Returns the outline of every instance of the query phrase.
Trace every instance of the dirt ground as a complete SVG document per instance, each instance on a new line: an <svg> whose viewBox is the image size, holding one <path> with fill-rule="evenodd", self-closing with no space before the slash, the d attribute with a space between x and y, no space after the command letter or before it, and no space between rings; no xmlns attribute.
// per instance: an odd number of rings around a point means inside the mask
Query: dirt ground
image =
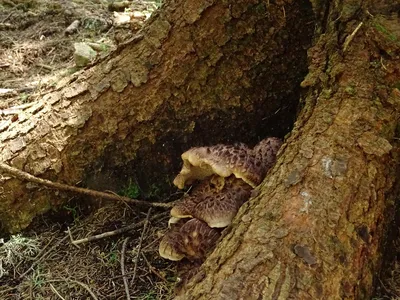
<svg viewBox="0 0 400 300"><path fill-rule="evenodd" d="M57 0L53 1L41 0L0 0L0 109L10 106L29 102L51 89L62 78L79 70L74 61L74 43L81 42L98 44L97 54L98 58L106 55L120 43L132 36L140 29L145 18L149 16L161 3L150 1L123 1L118 3L128 4L117 10L110 5L114 2L103 0L77 0L69 1ZM69 33L65 32L69 25L77 19L80 23L78 29ZM128 16L128 23L116 22L125 16ZM138 11L141 15L137 16Z"/></svg>
<svg viewBox="0 0 400 300"><path fill-rule="evenodd" d="M127 299L123 278L127 278L131 299L170 299L177 280L177 265L160 258L158 254L158 242L168 220L168 213L161 211L140 211L125 204L108 203L99 208L71 199L70 203L35 220L28 229L19 235L0 238L0 299ZM114 49L117 45L135 34L149 15L160 5L160 1L123 1L126 5L121 8L110 8L111 1L101 0L0 0L0 110L8 109L16 106L27 105L53 88L62 78L79 70L74 61L74 42L94 43L100 45L97 56L101 58ZM387 254L382 275L378 277L376 299L400 299L400 243L398 226L394 225L386 246ZM98 240L74 245L72 241L133 225L129 231ZM130 21L118 27L114 25L116 16L129 16ZM75 20L80 20L80 26L70 34L65 33L66 28ZM121 260L124 264L126 277L122 276ZM5 117L0 115L0 121Z"/></svg>

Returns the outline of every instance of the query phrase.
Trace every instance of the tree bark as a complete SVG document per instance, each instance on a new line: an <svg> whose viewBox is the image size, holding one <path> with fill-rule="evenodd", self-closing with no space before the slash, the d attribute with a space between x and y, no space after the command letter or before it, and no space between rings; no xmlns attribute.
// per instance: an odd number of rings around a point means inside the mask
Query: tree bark
<svg viewBox="0 0 400 300"><path fill-rule="evenodd" d="M313 27L311 5L305 1L240 1L178 0L168 2L162 10L154 15L139 35L97 65L61 81L54 92L46 95L19 114L17 120L3 120L0 125L0 160L34 175L72 185L82 181L85 186L102 190L112 189L128 177L136 175L142 186L149 186L156 180L166 185L179 167L179 155L193 145L207 145L219 142L253 142L267 134L282 136L291 129L298 100L299 85L306 72L306 49L310 43ZM15 232L27 226L35 215L65 201L69 196L3 175L1 179L0 202L0 222L4 230Z"/></svg>
<svg viewBox="0 0 400 300"><path fill-rule="evenodd" d="M208 258L198 273L188 284L183 299L368 299L372 294L374 274L378 271L381 258L380 249L385 230L391 215L386 210L393 207L394 197L390 192L395 181L398 163L395 134L399 119L400 101L400 24L398 14L399 4L394 1L343 1L317 1L313 3L319 26L315 45L309 51L309 73L301 84L307 90L302 111L290 136L280 151L278 162L261 185L257 189L260 193L241 208L233 223L216 249Z"/></svg>

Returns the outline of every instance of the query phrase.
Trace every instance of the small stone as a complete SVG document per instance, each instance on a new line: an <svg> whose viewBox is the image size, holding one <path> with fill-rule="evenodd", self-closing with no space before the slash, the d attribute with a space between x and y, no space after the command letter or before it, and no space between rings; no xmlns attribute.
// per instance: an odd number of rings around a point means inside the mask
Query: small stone
<svg viewBox="0 0 400 300"><path fill-rule="evenodd" d="M93 50L90 46L85 43L75 43L74 46L75 50L74 57L76 66L81 67L83 67L95 60L97 54L95 50Z"/></svg>
<svg viewBox="0 0 400 300"><path fill-rule="evenodd" d="M80 25L80 21L78 20L74 20L65 30L65 32L64 30L65 35L69 35L77 32Z"/></svg>

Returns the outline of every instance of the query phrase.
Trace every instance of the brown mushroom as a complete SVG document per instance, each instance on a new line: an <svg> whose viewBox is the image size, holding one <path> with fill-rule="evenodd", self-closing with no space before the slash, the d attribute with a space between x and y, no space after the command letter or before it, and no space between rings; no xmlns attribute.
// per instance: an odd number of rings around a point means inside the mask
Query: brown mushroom
<svg viewBox="0 0 400 300"><path fill-rule="evenodd" d="M195 209L196 205L200 203L203 199L205 195L214 194L218 193L224 188L225 182L225 178L216 175L212 175L212 176L201 182L192 190L190 196L187 195L179 202L172 208L171 213L172 218L170 219L170 223L176 222L175 218L192 218L193 216L192 214Z"/></svg>
<svg viewBox="0 0 400 300"><path fill-rule="evenodd" d="M259 143L252 150L243 144L235 145L224 145L220 144L215 146L207 147L196 147L189 150L182 154L183 166L181 171L175 179L174 184L181 189L187 184L191 184L195 180L202 180L213 174L223 177L228 177L233 174L237 178L241 179L254 188L256 186L261 183L266 173L275 161L277 152L282 143L280 139L276 138L267 138Z"/></svg>
<svg viewBox="0 0 400 300"><path fill-rule="evenodd" d="M242 204L250 197L252 188L260 184L267 172L276 161L276 155L282 143L279 139L273 138L264 139L252 149L243 144L231 146L221 145L193 148L182 154L183 164L182 170L174 180L174 184L180 188L197 180L202 180L200 184L195 187L189 196L186 196L172 208L169 224L171 228L163 238L160 244L159 251L162 257L172 260L180 260L184 257L195 259L203 258L208 250L212 249L220 234L215 228L222 228L229 225ZM185 218L194 218L186 222Z"/></svg>
<svg viewBox="0 0 400 300"><path fill-rule="evenodd" d="M180 260L185 257L192 259L200 259L204 258L207 252L214 246L220 235L218 230L211 228L204 222L197 219L192 219L186 222L180 221L169 231L166 234L162 239L159 246L159 253L161 257L171 260L176 261Z"/></svg>
<svg viewBox="0 0 400 300"><path fill-rule="evenodd" d="M193 217L206 222L211 228L222 228L229 225L242 204L250 197L251 187L246 183L240 179L231 176L225 179L218 177L224 181L223 186L211 187L206 188L204 182L202 185L200 191L195 189L192 195L186 197L179 203L174 206L171 210L172 220L179 218L186 218ZM212 182L215 176L213 176L208 180L203 181L206 183Z"/></svg>

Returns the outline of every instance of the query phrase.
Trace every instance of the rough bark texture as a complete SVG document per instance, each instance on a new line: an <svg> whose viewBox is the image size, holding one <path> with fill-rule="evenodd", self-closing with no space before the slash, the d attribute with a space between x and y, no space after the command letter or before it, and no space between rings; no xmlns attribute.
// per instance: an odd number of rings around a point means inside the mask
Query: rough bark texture
<svg viewBox="0 0 400 300"><path fill-rule="evenodd" d="M242 207L224 238L202 267L200 271L188 285L183 299L369 299L372 291L373 274L378 270L381 256L379 251L388 217L384 210L393 205L393 198L389 193L394 182L397 166L395 133L400 113L400 25L398 13L399 4L392 1L330 1L325 8L315 7L315 11L327 12L326 17L319 15L321 27L318 31L322 33L309 51L310 71L302 84L308 91L302 112L283 148L277 164L258 189L259 194ZM360 22L364 22L358 31L354 32Z"/></svg>
<svg viewBox="0 0 400 300"><path fill-rule="evenodd" d="M298 97L299 84L306 71L306 50L313 29L311 5L303 1L236 1L179 0L168 2L162 10L152 18L139 36L98 65L60 82L56 91L45 96L19 116L18 120L2 122L0 132L0 160L37 176L72 184L83 180L90 187L101 189L112 189L111 183L127 175L135 175L146 185L156 173L158 182L168 181L177 169L178 155L191 146L233 141L252 142L268 134L282 136L290 130ZM0 220L4 230L17 231L27 226L34 216L65 200L65 195L2 175L1 179Z"/></svg>

